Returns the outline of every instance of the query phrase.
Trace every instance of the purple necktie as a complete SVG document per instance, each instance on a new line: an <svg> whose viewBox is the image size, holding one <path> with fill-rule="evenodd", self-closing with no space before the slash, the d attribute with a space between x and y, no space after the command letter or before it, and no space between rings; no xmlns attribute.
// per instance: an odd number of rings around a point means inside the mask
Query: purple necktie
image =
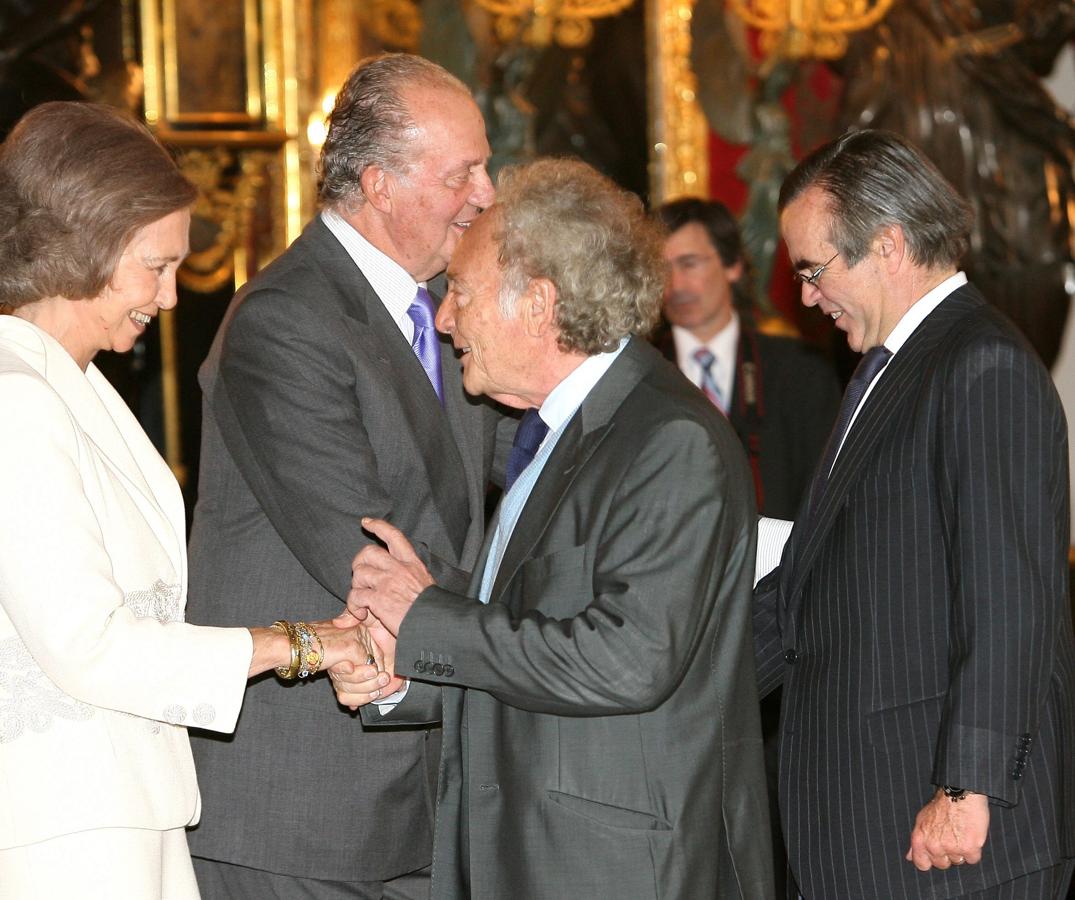
<svg viewBox="0 0 1075 900"><path fill-rule="evenodd" d="M419 286L414 301L406 311L414 324L414 334L412 342L412 348L428 377L442 406L444 402L440 358L440 342L434 326L434 318L435 314L432 299L426 288Z"/></svg>

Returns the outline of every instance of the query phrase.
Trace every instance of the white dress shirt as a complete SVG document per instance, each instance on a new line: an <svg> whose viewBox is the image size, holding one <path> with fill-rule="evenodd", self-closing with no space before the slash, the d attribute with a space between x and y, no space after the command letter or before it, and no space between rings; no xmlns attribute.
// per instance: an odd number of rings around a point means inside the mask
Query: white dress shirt
<svg viewBox="0 0 1075 900"><path fill-rule="evenodd" d="M414 323L406 312L415 299L419 284L397 263L375 247L337 213L329 208L320 213L323 222L340 243L363 274L408 343L412 344L414 335Z"/></svg>
<svg viewBox="0 0 1075 900"><path fill-rule="evenodd" d="M693 383L701 388L705 371L694 357L695 351L704 347L712 353L715 359L712 369L712 376L726 407L730 409L735 376L740 329L739 316L733 312L729 323L707 342L700 342L688 329L673 325L671 330L676 352L677 366Z"/></svg>

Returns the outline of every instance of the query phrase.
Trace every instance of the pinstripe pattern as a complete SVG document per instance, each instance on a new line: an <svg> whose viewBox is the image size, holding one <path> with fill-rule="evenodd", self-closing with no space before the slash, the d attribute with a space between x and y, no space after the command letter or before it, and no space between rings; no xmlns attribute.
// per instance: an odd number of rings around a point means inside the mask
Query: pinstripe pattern
<svg viewBox="0 0 1075 900"><path fill-rule="evenodd" d="M782 817L793 870L807 899L957 897L1052 865L1075 853L1075 792L1071 760L1075 747L1075 661L1067 587L1068 488L1066 428L1060 403L1047 373L1009 324L970 285L954 292L917 328L868 397L817 503L812 528L792 531L780 568L759 585L755 627L761 691L784 684L780 790ZM982 864L920 874L904 857L915 815L941 783L960 785L994 797L988 842Z"/></svg>

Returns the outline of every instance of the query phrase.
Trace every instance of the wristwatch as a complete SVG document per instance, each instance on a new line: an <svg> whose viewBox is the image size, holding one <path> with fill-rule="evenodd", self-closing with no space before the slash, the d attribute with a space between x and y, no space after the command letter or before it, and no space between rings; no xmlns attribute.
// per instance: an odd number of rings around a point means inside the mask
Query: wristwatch
<svg viewBox="0 0 1075 900"><path fill-rule="evenodd" d="M942 790L945 796L949 798L953 802L957 802L962 800L966 797L968 793L966 789L949 785L942 785Z"/></svg>

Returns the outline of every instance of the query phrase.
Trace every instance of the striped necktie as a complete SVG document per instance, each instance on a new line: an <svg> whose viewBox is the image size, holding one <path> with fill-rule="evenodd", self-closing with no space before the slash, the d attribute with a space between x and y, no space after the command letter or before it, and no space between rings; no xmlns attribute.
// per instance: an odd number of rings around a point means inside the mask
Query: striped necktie
<svg viewBox="0 0 1075 900"><path fill-rule="evenodd" d="M702 390L713 404L717 406L722 412L727 413L725 400L715 378L715 371L716 357L708 348L702 347L694 352L693 357L702 369L702 380L700 386Z"/></svg>

